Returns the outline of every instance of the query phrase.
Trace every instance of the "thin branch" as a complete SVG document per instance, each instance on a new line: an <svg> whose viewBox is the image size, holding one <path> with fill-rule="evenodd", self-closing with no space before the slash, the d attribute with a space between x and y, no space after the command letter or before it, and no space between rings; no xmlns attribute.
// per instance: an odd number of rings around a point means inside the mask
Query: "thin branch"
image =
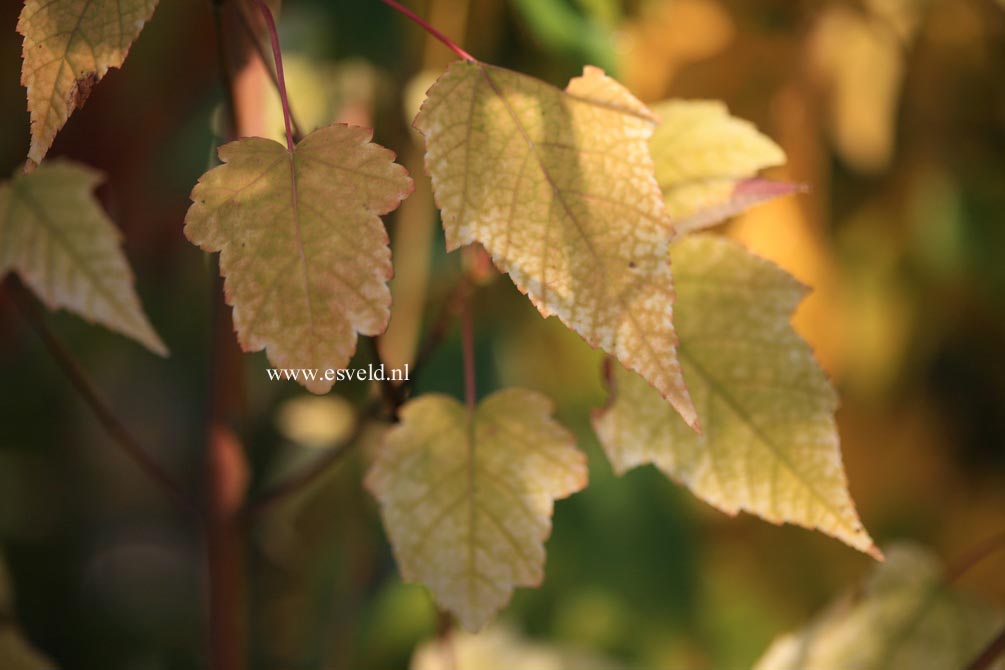
<svg viewBox="0 0 1005 670"><path fill-rule="evenodd" d="M1005 653L1005 629L1003 629L974 660L967 666L966 670L989 670L994 662Z"/></svg>
<svg viewBox="0 0 1005 670"><path fill-rule="evenodd" d="M376 416L380 407L380 402L374 398L358 415L352 432L343 442L341 446L331 448L329 451L301 471L292 475L260 494L245 507L244 517L250 518L261 514L271 508L279 501L307 488L319 479L351 452L353 446L358 443L369 419Z"/></svg>
<svg viewBox="0 0 1005 670"><path fill-rule="evenodd" d="M474 350L474 329L471 306L470 291L465 291L465 297L461 313L461 329L465 386L465 401L469 410L473 411L477 404L477 392Z"/></svg>
<svg viewBox="0 0 1005 670"><path fill-rule="evenodd" d="M13 274L8 282L13 300L20 312L38 336L65 376L91 410L113 441L131 461L160 488L179 508L198 516L198 508L189 500L180 487L172 478L141 446L101 397L78 363L47 326L43 315L34 298Z"/></svg>
<svg viewBox="0 0 1005 670"><path fill-rule="evenodd" d="M265 22L271 43L277 81L277 86L283 110L288 150L291 156L294 152L295 144L292 123L292 117L285 80L281 49L276 25L271 11L263 0L254 0Z"/></svg>
<svg viewBox="0 0 1005 670"><path fill-rule="evenodd" d="M476 59L465 51L459 46L416 14L410 10L394 0L380 0L385 4L404 15L422 28L430 35L438 40L450 49L461 58L469 62L478 62Z"/></svg>
<svg viewBox="0 0 1005 670"><path fill-rule="evenodd" d="M1005 530L986 539L971 549L967 554L953 562L945 571L944 577L945 583L952 583L961 577L971 569L984 560L998 551L1005 550Z"/></svg>
<svg viewBox="0 0 1005 670"><path fill-rule="evenodd" d="M237 13L240 24L253 48L254 52L263 64L276 91L280 92L280 84L274 64L257 34L247 14L246 5L242 3L237 3ZM294 143L298 143L304 136L302 128L290 108L290 122L292 126Z"/></svg>

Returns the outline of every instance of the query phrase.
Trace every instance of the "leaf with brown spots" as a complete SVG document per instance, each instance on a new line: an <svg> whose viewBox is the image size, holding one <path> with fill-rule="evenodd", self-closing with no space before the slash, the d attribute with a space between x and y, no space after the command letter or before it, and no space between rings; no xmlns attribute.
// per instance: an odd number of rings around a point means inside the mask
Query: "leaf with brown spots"
<svg viewBox="0 0 1005 670"><path fill-rule="evenodd" d="M24 38L22 50L23 61L21 82L26 88L30 115L32 140L28 156L30 163L38 164L43 160L55 137L73 112L84 104L94 87L105 75L109 68L121 67L133 42L153 13L158 0L26 0L18 21L17 30Z"/></svg>
<svg viewBox="0 0 1005 670"><path fill-rule="evenodd" d="M672 404L693 428L698 421L677 360L673 315L674 294L667 248L672 232L647 145L658 120L621 85L590 66L563 91L536 79L480 63L462 61L453 63L430 90L414 123L426 140L426 162L442 217L449 250L478 241L545 316L554 314L591 344L615 356L623 365L638 372Z"/></svg>
<svg viewBox="0 0 1005 670"><path fill-rule="evenodd" d="M246 351L265 350L276 368L317 369L317 378L300 377L299 382L314 393L326 393L335 381L324 377L325 370L345 367L356 348L357 334L376 335L385 330L389 316L390 295L386 284L392 273L388 236L379 217L395 209L414 187L411 180L390 151L370 142L372 130L337 124L313 132L297 144L292 153L272 139L248 138L229 143L218 150L223 164L204 174L192 192L193 204L185 217L185 236L205 251L221 252L220 270L240 343Z"/></svg>

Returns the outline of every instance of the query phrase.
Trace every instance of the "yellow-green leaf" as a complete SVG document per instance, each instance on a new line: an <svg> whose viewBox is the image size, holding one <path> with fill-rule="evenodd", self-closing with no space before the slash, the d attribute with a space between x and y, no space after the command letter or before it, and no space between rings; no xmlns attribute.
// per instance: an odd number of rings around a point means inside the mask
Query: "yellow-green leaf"
<svg viewBox="0 0 1005 670"><path fill-rule="evenodd" d="M776 523L789 522L820 530L872 555L880 555L860 522L846 485L834 415L837 405L836 394L805 343L790 326L790 315L805 293L804 287L775 265L753 255L729 239L705 235L687 236L671 245L678 291L677 325L681 340L678 353L705 433L695 435L644 381L628 371L612 370L613 402L594 419L595 429L612 464L618 473L651 462L672 478L685 484L699 497L731 515L744 510Z"/></svg>
<svg viewBox="0 0 1005 670"><path fill-rule="evenodd" d="M694 409L680 373L672 316L673 290L667 249L672 229L655 178L647 144L657 121L650 111L619 84L590 66L563 91L529 77L480 63L455 62L430 90L414 124L427 141L426 163L443 220L449 250L478 241L546 317L554 314L592 345L601 348L644 377L680 411L689 424L696 425Z"/></svg>
<svg viewBox="0 0 1005 670"><path fill-rule="evenodd" d="M372 130L336 124L311 133L296 146L293 154L277 142L261 138L241 139L219 148L222 164L204 174L192 192L193 203L185 219L185 235L205 251L221 252L220 269L240 342L245 351L265 350L275 368L319 369L317 378L298 377L301 384L315 393L327 392L335 380L323 377L325 370L343 368L355 350L358 333L376 336L387 327L390 299L387 283L392 271L387 232L378 216L392 211L412 190L412 181L390 151L370 142Z"/></svg>
<svg viewBox="0 0 1005 670"><path fill-rule="evenodd" d="M661 122L649 143L656 168L656 177L663 194L667 210L678 235L718 223L757 203L798 190L798 185L754 179L759 170L783 164L786 158L782 149L748 122L730 115L725 105L717 101L668 100L653 107Z"/></svg>
<svg viewBox="0 0 1005 670"><path fill-rule="evenodd" d="M22 85L27 89L28 107L31 117L31 145L28 157L36 164L42 161L57 134L74 110L82 106L93 88L104 76L110 67L121 67L131 45L153 13L158 0L26 0L17 25L18 32L24 36L23 47Z"/></svg>
<svg viewBox="0 0 1005 670"><path fill-rule="evenodd" d="M17 174L8 182L0 184L0 277L10 271L16 272L50 309L64 308L89 321L98 323L136 340L157 354L166 355L167 349L147 320L133 285L133 277L121 247L121 235L94 197L93 190L103 179L96 170L63 161L53 161L27 174Z"/></svg>
<svg viewBox="0 0 1005 670"><path fill-rule="evenodd" d="M993 639L1005 620L1002 612L975 602L951 591L945 583L945 574L938 562L928 551L913 545L899 545L888 549L886 562L878 566L863 586L847 594L802 630L778 638L755 666L756 670L933 670L964 669ZM990 667L999 670L1005 666L1005 661L1000 660Z"/></svg>
<svg viewBox="0 0 1005 670"><path fill-rule="evenodd" d="M515 586L538 586L543 578L544 542L550 532L553 501L582 489L588 480L584 455L575 448L573 436L551 419L552 405L546 397L530 391L509 388L489 396L473 412L449 396L431 394L409 401L400 412L401 423L388 432L365 483L380 503L382 516L404 579L424 583L441 606L455 614L466 629L477 632L508 601Z"/></svg>

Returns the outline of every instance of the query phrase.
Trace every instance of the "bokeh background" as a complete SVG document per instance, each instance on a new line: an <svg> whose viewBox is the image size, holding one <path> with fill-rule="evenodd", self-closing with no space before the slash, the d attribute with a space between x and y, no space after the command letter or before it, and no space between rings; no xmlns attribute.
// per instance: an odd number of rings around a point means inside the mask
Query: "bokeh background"
<svg viewBox="0 0 1005 670"><path fill-rule="evenodd" d="M810 192L758 207L725 230L816 289L794 320L841 391L840 429L851 488L864 522L881 545L906 538L926 544L948 562L1005 527L1005 8L991 0L418 0L409 5L477 57L562 85L588 62L606 68L646 102L673 97L721 99L783 145L790 162L772 176L806 183ZM599 356L553 319L543 320L507 280L485 282L476 302L479 390L517 384L549 393L591 459L591 487L557 506L544 587L520 592L501 618L511 633L614 660L629 668L731 670L749 667L777 634L799 625L871 568L871 560L820 534L719 514L648 467L616 479L589 430L589 412L604 403ZM19 620L27 637L62 668L183 669L205 666L204 580L200 539L111 444L0 289L0 533ZM50 323L140 439L193 492L200 488L209 353L210 265L181 233L191 187L212 160L221 94L209 1L164 0L120 71L112 71L57 139L50 155L86 162L109 175L98 196L122 231L141 297L173 356L161 361L127 340L63 314L51 314ZM438 617L423 589L400 583L371 498L361 489L365 447L307 492L278 506L251 531L246 547L253 668L391 669L407 667L414 648L437 634ZM422 176L420 147L407 124L432 76L454 56L376 0L286 0L280 23L295 114L306 128L340 120L370 125L417 178ZM262 354L244 356L244 437L254 491L323 455L337 437L338 401L312 412L287 411L302 389L266 381ZM417 331L431 323L460 269L458 254L446 255L426 182L419 178L417 194L387 221L396 247L398 311L383 348L390 360L409 361ZM0 5L0 164L4 177L19 169L28 146L28 118L20 76L19 1ZM232 58L244 127L278 138L283 126L277 101L258 61ZM416 390L462 394L461 354L453 333L422 371ZM1005 605L1005 557L998 555L967 572L958 587ZM356 403L369 389L347 383L334 391ZM243 38L230 24L233 57Z"/></svg>

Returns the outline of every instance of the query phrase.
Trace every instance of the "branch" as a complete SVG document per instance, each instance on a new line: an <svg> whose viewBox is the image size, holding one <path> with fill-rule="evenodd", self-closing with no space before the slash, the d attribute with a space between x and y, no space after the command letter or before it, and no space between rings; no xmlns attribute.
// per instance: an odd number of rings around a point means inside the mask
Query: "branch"
<svg viewBox="0 0 1005 670"><path fill-rule="evenodd" d="M967 666L966 670L989 670L994 662L1005 653L1005 629L1003 629L976 658L976 659Z"/></svg>
<svg viewBox="0 0 1005 670"><path fill-rule="evenodd" d="M984 560L998 551L1005 549L1005 530L986 539L971 549L967 554L953 562L945 571L944 577L945 583L952 583L961 577L971 569Z"/></svg>
<svg viewBox="0 0 1005 670"><path fill-rule="evenodd" d="M246 508L244 514L248 518L259 515L271 508L278 502L301 490L306 488L319 479L346 456L359 440L369 419L375 417L380 406L379 400L373 399L358 415L352 432L344 441L341 446L334 447L300 472L294 474L258 495Z"/></svg>
<svg viewBox="0 0 1005 670"><path fill-rule="evenodd" d="M237 12L241 26L253 48L255 53L265 67L271 81L277 92L280 92L280 83L274 63L270 59L247 14L246 5L238 2ZM302 129L295 116L290 108L290 122L292 126L294 143L298 143L304 136Z"/></svg>
<svg viewBox="0 0 1005 670"><path fill-rule="evenodd" d="M476 59L465 51L455 43L413 12L400 4L394 0L380 0L385 4L389 6L413 21L429 34L438 40L450 49L461 58L469 62L478 62Z"/></svg>
<svg viewBox="0 0 1005 670"><path fill-rule="evenodd" d="M274 58L277 86L283 110L288 150L291 156L294 152L295 144L292 125L292 117L285 80L281 49L276 25L270 10L263 0L254 0L265 22L270 39Z"/></svg>
<svg viewBox="0 0 1005 670"><path fill-rule="evenodd" d="M42 341L47 350L68 380L91 410L113 441L132 462L161 489L179 508L198 516L198 508L186 497L181 488L172 478L140 445L101 397L78 363L47 326L44 317L33 296L14 274L7 283L13 300L22 315Z"/></svg>

